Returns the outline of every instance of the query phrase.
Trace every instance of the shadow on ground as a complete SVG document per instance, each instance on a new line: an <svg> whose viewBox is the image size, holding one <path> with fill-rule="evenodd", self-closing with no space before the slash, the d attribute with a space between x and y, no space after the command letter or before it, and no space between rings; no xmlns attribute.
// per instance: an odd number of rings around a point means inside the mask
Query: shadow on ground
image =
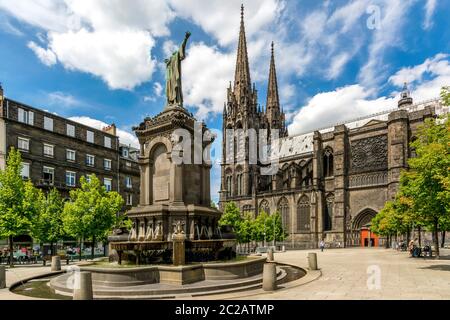
<svg viewBox="0 0 450 320"><path fill-rule="evenodd" d="M443 271L450 271L450 265L432 265L430 266L419 268L422 269L436 270Z"/></svg>

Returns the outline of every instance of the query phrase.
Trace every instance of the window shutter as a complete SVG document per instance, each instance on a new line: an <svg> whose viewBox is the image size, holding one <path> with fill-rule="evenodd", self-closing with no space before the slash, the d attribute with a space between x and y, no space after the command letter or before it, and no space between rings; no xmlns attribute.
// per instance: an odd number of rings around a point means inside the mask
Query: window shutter
<svg viewBox="0 0 450 320"><path fill-rule="evenodd" d="M30 125L34 125L34 112L30 111L28 113L28 124Z"/></svg>

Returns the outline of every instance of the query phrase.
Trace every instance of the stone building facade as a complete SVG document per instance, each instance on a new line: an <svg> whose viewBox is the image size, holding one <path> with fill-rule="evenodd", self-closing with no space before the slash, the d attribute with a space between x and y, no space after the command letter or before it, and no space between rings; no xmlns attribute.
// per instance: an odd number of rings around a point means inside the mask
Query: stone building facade
<svg viewBox="0 0 450 320"><path fill-rule="evenodd" d="M269 213L280 212L283 224L289 235L285 243L288 248L315 248L322 239L333 246L355 246L366 245L371 240L361 238L371 220L396 193L399 184L400 172L408 167L407 160L415 155L409 144L414 140L418 128L425 119L449 112L447 107L443 107L438 99L414 104L406 85L397 106L390 110L296 136L288 136L283 113L279 103L273 47L270 68L266 110L257 108L256 89L250 86L250 74L246 48L244 22L242 16L234 87L227 88L228 100L224 108L223 123L223 157L221 173L220 209L229 201L235 202L242 211L256 215L262 210ZM245 132L252 128L279 129L278 149L279 170L271 175L261 175L261 168L265 167L264 163L250 164L251 140L235 131L233 149L227 141L227 129L241 129Z"/></svg>
<svg viewBox="0 0 450 320"><path fill-rule="evenodd" d="M47 191L53 188L59 189L63 197L68 198L70 190L79 187L81 175L87 177L94 173L109 190L118 191L123 197L125 201L124 211L139 202L139 194L140 176L137 161L138 150L120 143L119 138L116 133L116 127L112 125L101 130L95 129L45 111L24 104L5 97L2 87L0 89L0 169L5 168L8 151L13 147L20 151L23 159L23 166L22 174L24 178L29 179L38 187Z"/></svg>

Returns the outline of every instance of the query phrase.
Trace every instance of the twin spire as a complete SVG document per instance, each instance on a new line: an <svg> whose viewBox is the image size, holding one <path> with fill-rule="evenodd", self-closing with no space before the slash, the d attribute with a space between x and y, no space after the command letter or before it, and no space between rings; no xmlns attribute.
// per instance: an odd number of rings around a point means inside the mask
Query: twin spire
<svg viewBox="0 0 450 320"><path fill-rule="evenodd" d="M235 74L234 91L237 102L243 101L240 99L255 90L255 88L252 89L248 56L244 18L244 5L241 5L241 12L240 31L239 35L237 58ZM276 71L274 53L274 44L272 41L271 48L271 56L269 78L267 94L267 99L266 112L270 124L276 118L280 118L280 107L278 89Z"/></svg>

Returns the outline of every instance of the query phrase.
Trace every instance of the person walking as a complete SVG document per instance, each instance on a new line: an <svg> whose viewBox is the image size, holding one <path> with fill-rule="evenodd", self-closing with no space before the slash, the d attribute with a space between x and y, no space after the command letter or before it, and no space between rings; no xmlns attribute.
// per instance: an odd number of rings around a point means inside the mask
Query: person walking
<svg viewBox="0 0 450 320"><path fill-rule="evenodd" d="M325 245L324 240L321 240L319 246L321 250L321 252L323 252L325 247Z"/></svg>

